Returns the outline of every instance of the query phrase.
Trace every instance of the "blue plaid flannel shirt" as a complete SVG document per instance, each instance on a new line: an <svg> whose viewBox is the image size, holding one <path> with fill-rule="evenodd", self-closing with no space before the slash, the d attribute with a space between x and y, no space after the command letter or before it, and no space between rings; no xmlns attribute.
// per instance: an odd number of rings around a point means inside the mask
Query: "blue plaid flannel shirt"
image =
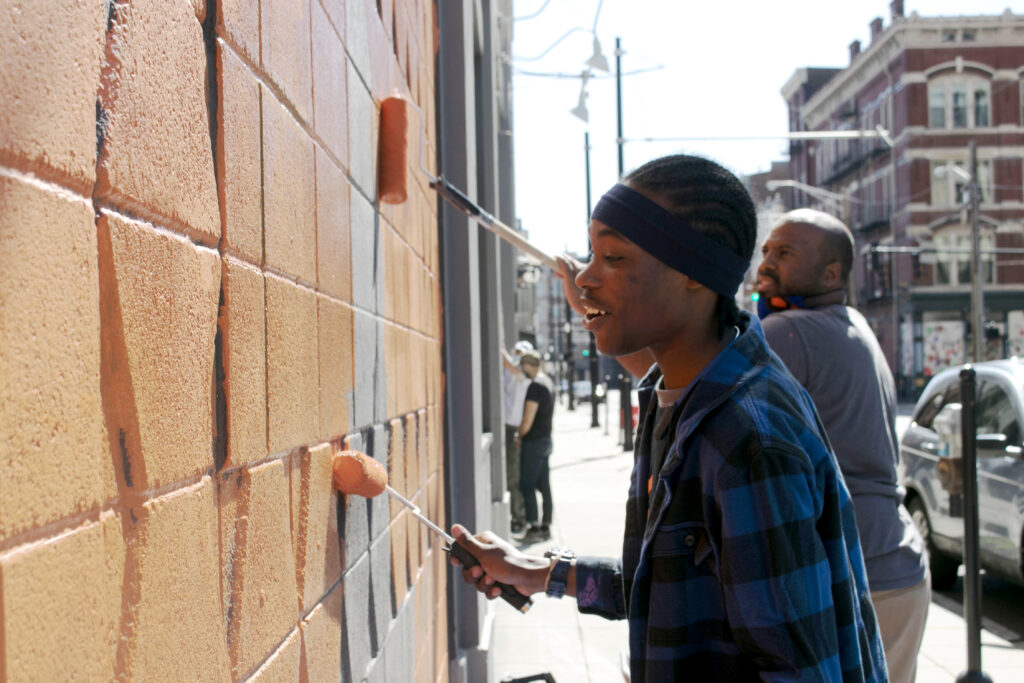
<svg viewBox="0 0 1024 683"><path fill-rule="evenodd" d="M710 364L676 406L675 437L648 494L650 444L655 410L648 410L641 421L627 509L622 559L582 557L577 562L577 601L581 612L629 620L631 669L633 682L675 680L886 681L884 653L871 601L850 496L810 398L766 345L759 321L745 313L740 336ZM640 384L641 406L647 405L660 374L655 367Z"/></svg>

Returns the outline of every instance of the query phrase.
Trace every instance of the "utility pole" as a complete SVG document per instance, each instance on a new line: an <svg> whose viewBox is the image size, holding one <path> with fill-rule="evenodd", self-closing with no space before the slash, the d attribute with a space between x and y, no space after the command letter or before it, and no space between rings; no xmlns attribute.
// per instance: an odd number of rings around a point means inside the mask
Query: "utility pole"
<svg viewBox="0 0 1024 683"><path fill-rule="evenodd" d="M971 295L973 350L973 363L984 361L984 308L980 246L979 217L979 187L977 173L977 154L976 141L972 139L969 143L969 165L970 169L969 200L971 227Z"/></svg>
<svg viewBox="0 0 1024 683"><path fill-rule="evenodd" d="M599 427L597 394L598 378L598 365L595 335L590 331L589 335L589 351L588 355L591 386L591 427ZM586 220L589 225L592 198L591 193L590 160L589 132L585 131L584 136L586 187ZM588 250L592 259L592 246Z"/></svg>
<svg viewBox="0 0 1024 683"><path fill-rule="evenodd" d="M572 324L572 310L567 301L565 303L565 320L564 327L566 348L565 353L568 397L568 411L574 411L575 407L574 387L573 386L575 377L573 353Z"/></svg>
<svg viewBox="0 0 1024 683"><path fill-rule="evenodd" d="M624 175L624 147L622 105L622 96L621 39L617 36L615 45L616 75L617 127L618 175L620 181ZM623 380L620 384L620 403L624 428L624 439L623 445L624 451L633 451L632 404L631 400L632 380L629 372L624 370L623 375Z"/></svg>

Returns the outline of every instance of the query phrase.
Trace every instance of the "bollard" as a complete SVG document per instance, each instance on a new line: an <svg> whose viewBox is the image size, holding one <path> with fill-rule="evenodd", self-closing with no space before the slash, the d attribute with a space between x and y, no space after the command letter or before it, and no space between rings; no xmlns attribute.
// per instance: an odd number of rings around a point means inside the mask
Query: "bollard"
<svg viewBox="0 0 1024 683"><path fill-rule="evenodd" d="M964 540L963 551L965 570L963 599L967 633L967 669L957 677L958 683L992 683L992 679L982 671L981 654L981 580L978 554L979 538L975 402L976 371L968 364L960 371L962 458Z"/></svg>

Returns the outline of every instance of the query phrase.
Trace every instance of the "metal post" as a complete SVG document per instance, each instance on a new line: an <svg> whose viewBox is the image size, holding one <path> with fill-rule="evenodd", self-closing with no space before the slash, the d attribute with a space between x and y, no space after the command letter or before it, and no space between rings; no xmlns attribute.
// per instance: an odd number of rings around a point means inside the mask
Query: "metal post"
<svg viewBox="0 0 1024 683"><path fill-rule="evenodd" d="M624 143L623 130L622 103L622 80L621 57L622 53L621 46L621 39L617 36L615 44L616 72L616 91L617 113L617 137L618 167L618 176L620 180L624 175L624 154L623 147Z"/></svg>
<svg viewBox="0 0 1024 683"><path fill-rule="evenodd" d="M598 367L596 341L593 333L589 333L589 352L588 356L591 385L591 427L599 427L597 390L598 382ZM592 205L590 169L590 155L589 132L585 131L584 136L586 196L586 220L589 225ZM588 251L592 252L592 247L589 246L589 232L588 234Z"/></svg>
<svg viewBox="0 0 1024 683"><path fill-rule="evenodd" d="M991 683L991 679L982 671L981 656L981 605L982 597L979 558L979 523L977 478L975 399L976 381L976 371L969 365L960 371L961 412L963 487L964 539L963 549L965 570L963 599L967 631L967 670L958 675L957 682L982 682Z"/></svg>
<svg viewBox="0 0 1024 683"><path fill-rule="evenodd" d="M610 393L611 387L610 383L611 377L607 373L604 377L605 391L606 400L605 401L605 421L603 434L606 436L609 435L609 421L610 399Z"/></svg>
<svg viewBox="0 0 1024 683"><path fill-rule="evenodd" d="M623 149L624 141L623 133L622 96L621 39L617 37L615 54L616 58L616 87L617 109L617 141L618 163L618 176L620 180L624 175L624 153ZM631 402L632 379L628 372L624 372L620 388L623 396L620 401L623 406L623 420L624 436L623 445L624 451L633 451L632 407Z"/></svg>
<svg viewBox="0 0 1024 683"><path fill-rule="evenodd" d="M572 334L572 310L567 301L565 307L566 316L565 327L566 350L565 354L568 396L568 410L573 411L575 410L574 382L575 378L574 365L574 360L573 356L574 352Z"/></svg>
<svg viewBox="0 0 1024 683"><path fill-rule="evenodd" d="M984 310L982 276L980 251L979 212L979 188L977 174L977 157L976 142L972 139L969 143L970 189L971 251L971 306L972 312L973 362L979 362L984 361Z"/></svg>

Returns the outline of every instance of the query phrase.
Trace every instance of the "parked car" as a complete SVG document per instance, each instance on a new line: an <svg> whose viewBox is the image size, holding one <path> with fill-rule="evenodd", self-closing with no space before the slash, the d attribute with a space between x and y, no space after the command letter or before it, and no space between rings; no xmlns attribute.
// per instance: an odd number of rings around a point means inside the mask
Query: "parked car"
<svg viewBox="0 0 1024 683"><path fill-rule="evenodd" d="M1024 556L1022 552L1024 528L1024 456L1021 427L1024 422L1024 358L976 363L976 421L980 562L987 571L1024 586ZM959 426L961 406L959 376L960 366L942 371L928 383L915 407L912 419L901 441L901 483L907 490L905 504L926 541L933 586L939 589L948 588L955 582L961 561L964 524L961 497L956 492L960 463L960 443Z"/></svg>

